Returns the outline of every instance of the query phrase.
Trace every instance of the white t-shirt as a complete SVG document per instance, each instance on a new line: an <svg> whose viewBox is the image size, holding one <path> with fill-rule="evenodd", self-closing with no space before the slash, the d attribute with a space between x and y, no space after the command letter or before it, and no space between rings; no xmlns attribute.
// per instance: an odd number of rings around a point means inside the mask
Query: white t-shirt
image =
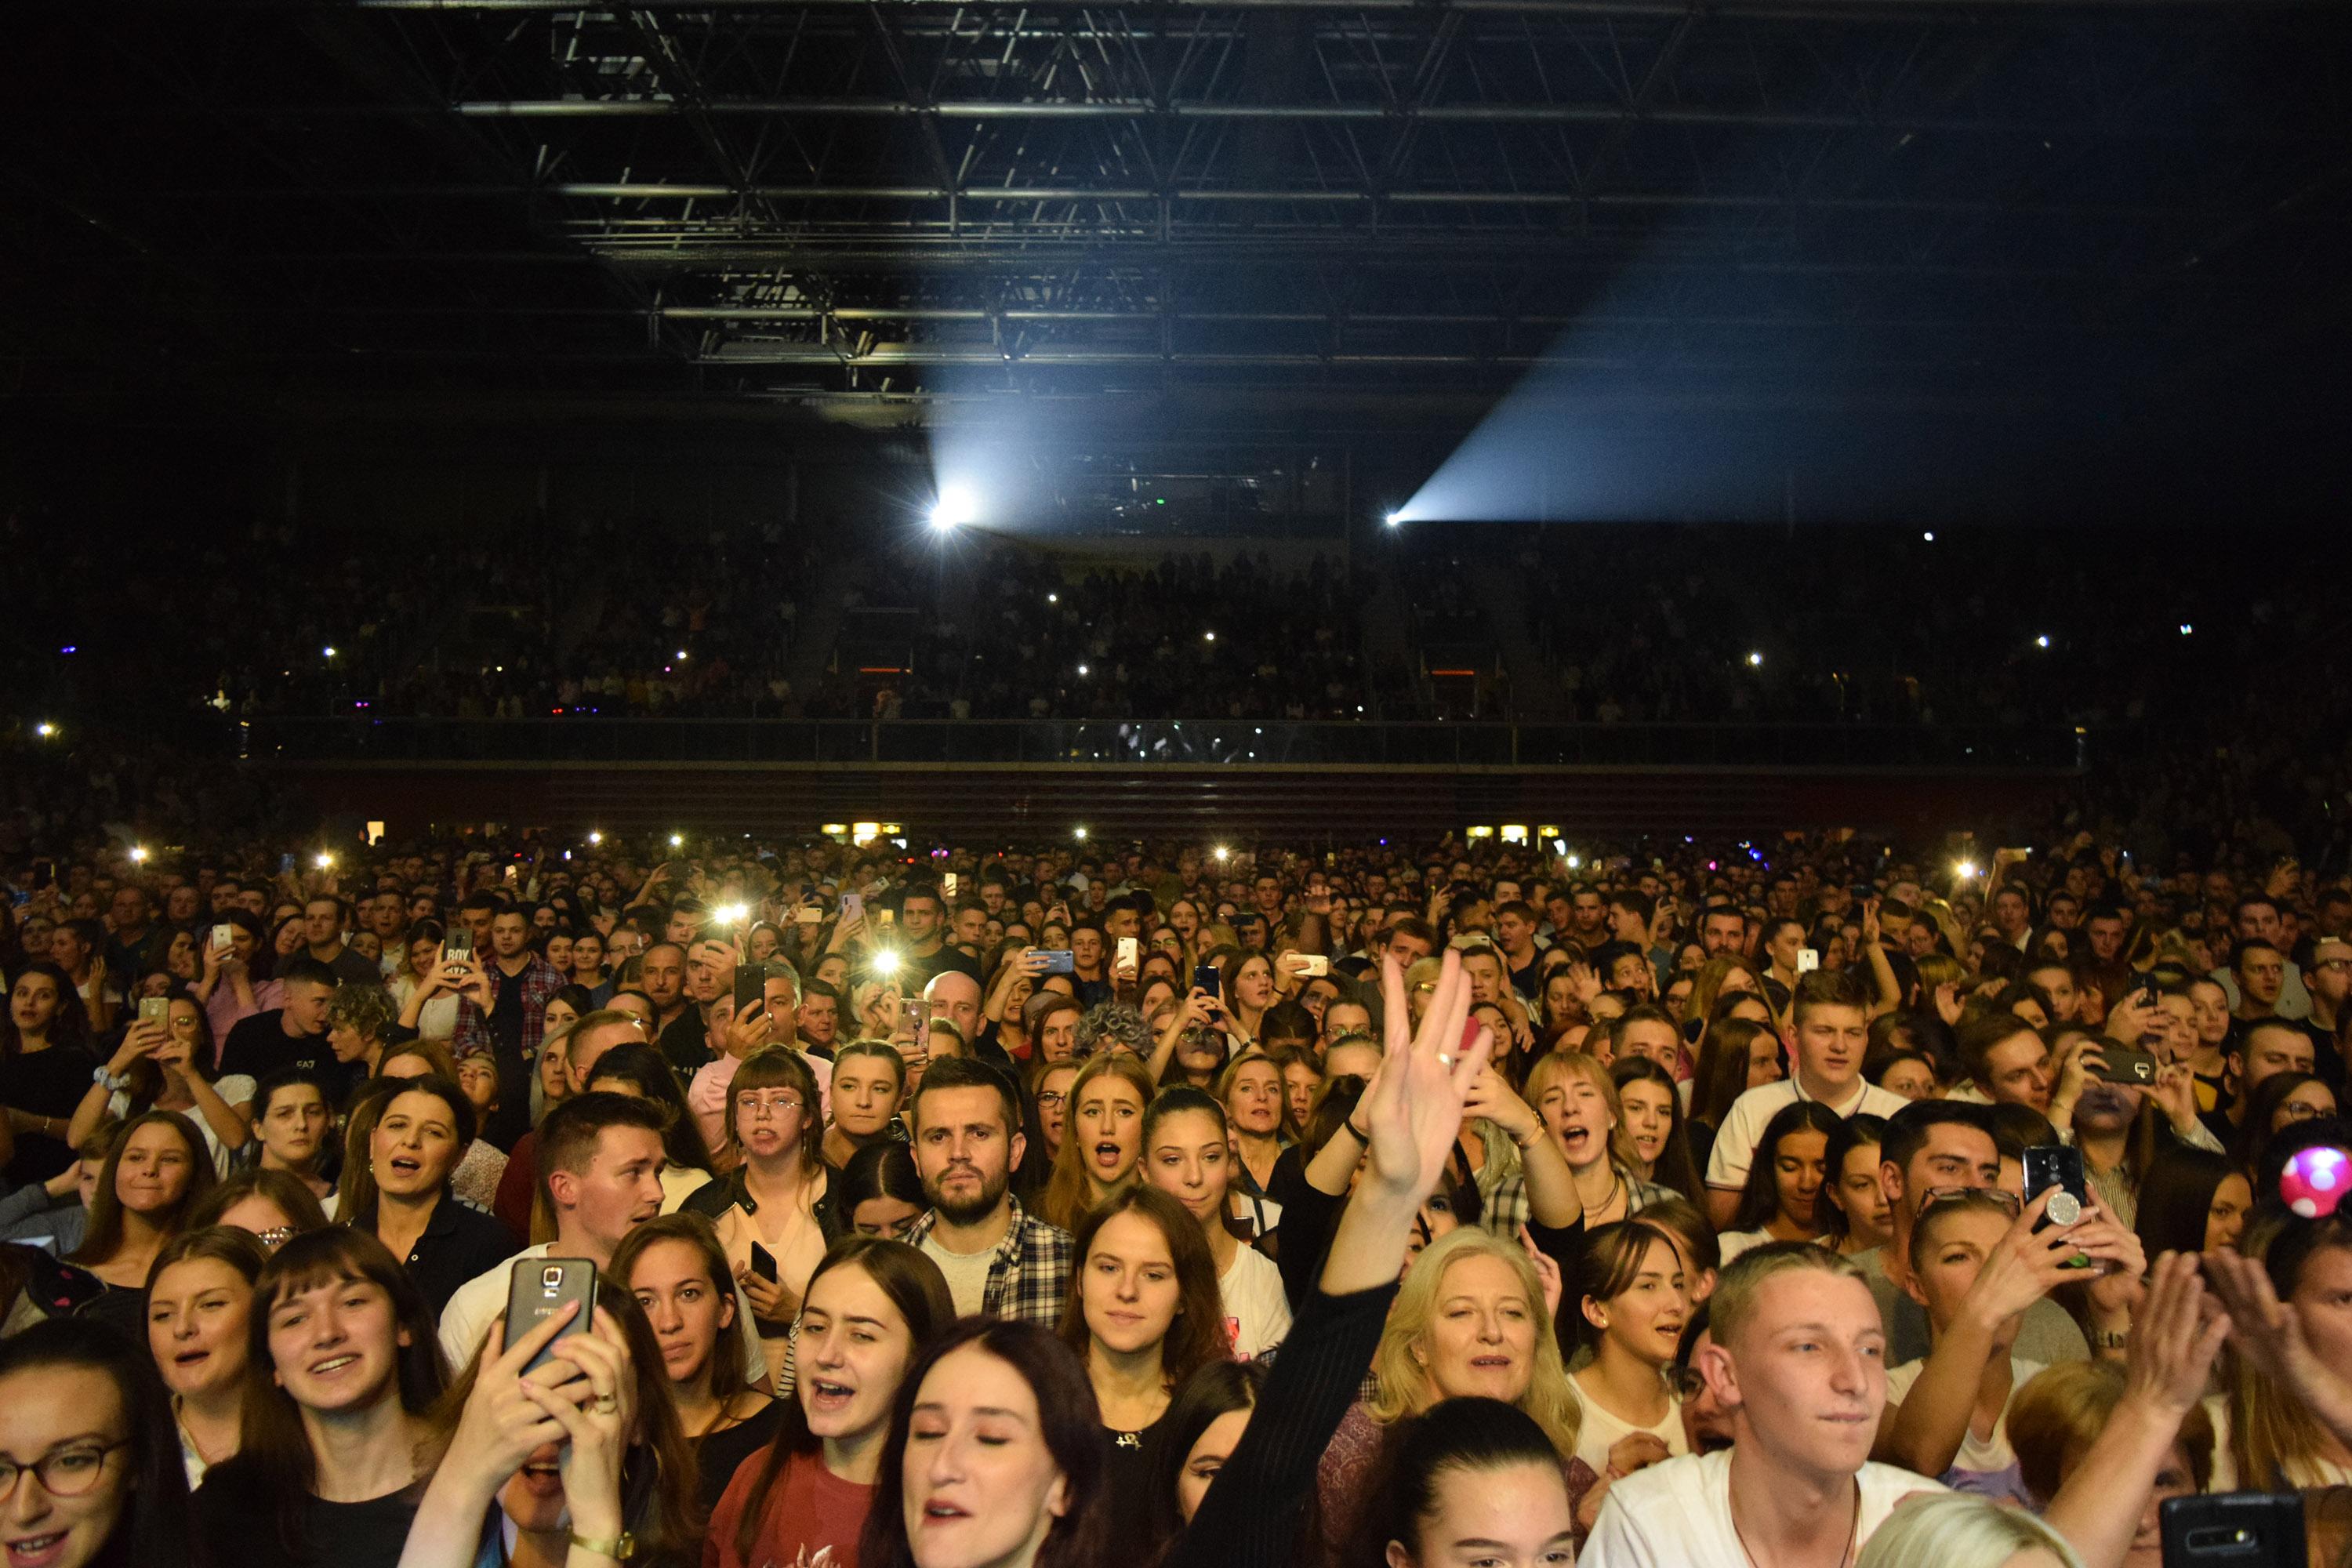
<svg viewBox="0 0 2352 1568"><path fill-rule="evenodd" d="M554 1253L552 1242L530 1246L512 1259L488 1269L457 1288L439 1316L439 1334L442 1349L455 1376L473 1366L492 1324L502 1315L507 1303L512 1266L523 1260L547 1258ZM749 1301L736 1286L736 1319L747 1345L746 1385L768 1387L770 1374Z"/></svg>
<svg viewBox="0 0 2352 1568"><path fill-rule="evenodd" d="M1747 1090L1739 1096L1726 1117L1710 1155L1705 1181L1708 1187L1736 1190L1744 1187L1757 1145L1772 1117L1804 1097L1794 1077ZM1864 1081L1849 1102L1829 1106L1840 1118L1864 1113L1890 1118L1912 1102L1903 1097Z"/></svg>
<svg viewBox="0 0 2352 1568"><path fill-rule="evenodd" d="M993 1247L969 1254L952 1252L940 1246L928 1233L920 1244L920 1250L939 1267L947 1283L959 1317L978 1316L984 1309L985 1290Z"/></svg>
<svg viewBox="0 0 2352 1568"><path fill-rule="evenodd" d="M2026 1501L2016 1457L2006 1434L2006 1404L1989 1437L1981 1440L1975 1434L1973 1421L1943 1479L1957 1489ZM1901 1405L1923 1372L1924 1359L1906 1362L1887 1370L1887 1403L1890 1410ZM2008 1404L2013 1404L2020 1390L2044 1368L2041 1363L2011 1357L2012 1379Z"/></svg>
<svg viewBox="0 0 2352 1568"><path fill-rule="evenodd" d="M1739 1568L1749 1561L1732 1523L1730 1505L1731 1448L1699 1456L1686 1456L1656 1464L1612 1484L1586 1547L1577 1557L1580 1568ZM1948 1489L1936 1481L1888 1465L1866 1461L1858 1473L1857 1550L1877 1530L1901 1499L1916 1492L1940 1493Z"/></svg>
<svg viewBox="0 0 2352 1568"><path fill-rule="evenodd" d="M1233 1265L1218 1278L1228 1328L1236 1358L1249 1361L1277 1346L1287 1334L1292 1321L1280 1271L1269 1258L1245 1244L1238 1248Z"/></svg>
<svg viewBox="0 0 2352 1568"><path fill-rule="evenodd" d="M1720 1266L1727 1267L1737 1258L1746 1251L1779 1239L1765 1229L1759 1229L1724 1233L1718 1238ZM1810 1239L1816 1245L1832 1245L1832 1237L1813 1237Z"/></svg>
<svg viewBox="0 0 2352 1568"><path fill-rule="evenodd" d="M1583 1460L1598 1475L1606 1475L1610 1467L1610 1450L1620 1441L1638 1432L1658 1437L1674 1458L1688 1454L1687 1441L1680 1415L1680 1401L1669 1391L1665 1417L1654 1425L1638 1425L1607 1409L1573 1374L1568 1382L1581 1411L1575 1457Z"/></svg>

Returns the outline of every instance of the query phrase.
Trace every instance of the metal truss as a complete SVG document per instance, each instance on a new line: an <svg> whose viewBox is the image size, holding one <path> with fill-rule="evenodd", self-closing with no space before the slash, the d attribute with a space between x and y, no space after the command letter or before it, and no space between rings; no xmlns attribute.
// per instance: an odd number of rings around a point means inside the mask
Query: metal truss
<svg viewBox="0 0 2352 1568"><path fill-rule="evenodd" d="M265 1L58 28L60 53L85 71L2 112L41 148L19 175L37 215L1 257L26 289L95 314L85 332L16 311L15 350L41 361L154 342L266 378L281 363L372 385L497 364L530 383L764 394L1105 389L1248 374L1304 386L1392 384L1402 375L1493 386L1544 363L1620 387L1769 385L1797 365L1832 371L1848 384L1972 397L2048 392L2053 365L2105 375L2175 374L2285 312L2341 319L2351 25L2341 8L2160 4L1684 4L1650 0L1163 0L1149 6L766 0L587 8L553 0Z"/></svg>

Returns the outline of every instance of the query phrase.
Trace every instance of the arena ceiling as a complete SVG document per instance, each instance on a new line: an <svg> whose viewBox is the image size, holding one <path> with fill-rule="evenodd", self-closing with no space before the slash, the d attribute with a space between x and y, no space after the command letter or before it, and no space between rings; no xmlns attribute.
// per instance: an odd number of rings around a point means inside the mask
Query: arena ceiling
<svg viewBox="0 0 2352 1568"><path fill-rule="evenodd" d="M906 418L939 399L1132 394L1359 409L1494 396L1537 367L1597 400L1905 401L1935 407L2274 391L2338 362L2352 287L2343 258L2352 207L2352 22L2343 5L1978 0L1166 0L1145 5L908 0L715 0L584 8L573 0L211 0L151 8L50 5L15 16L0 347L18 402L171 385L192 397L301 402L457 396L775 405Z"/></svg>

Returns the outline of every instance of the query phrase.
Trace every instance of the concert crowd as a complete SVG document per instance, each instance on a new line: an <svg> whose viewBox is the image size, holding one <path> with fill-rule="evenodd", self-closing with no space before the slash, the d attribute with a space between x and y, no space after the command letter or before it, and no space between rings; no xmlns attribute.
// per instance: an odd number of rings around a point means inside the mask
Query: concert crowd
<svg viewBox="0 0 2352 1568"><path fill-rule="evenodd" d="M253 831L151 845L17 816L1 844L0 1530L12 1568L954 1568L1178 1564L2158 1568L2166 1500L2247 1492L2300 1500L2311 1562L2339 1563L2352 1543L2352 1227L2335 1214L2352 970L2352 881L2269 851L2129 853L2114 836L1901 846L1844 833L1614 850L1479 836L1407 847L1192 842L981 846L524 834L362 843Z"/></svg>

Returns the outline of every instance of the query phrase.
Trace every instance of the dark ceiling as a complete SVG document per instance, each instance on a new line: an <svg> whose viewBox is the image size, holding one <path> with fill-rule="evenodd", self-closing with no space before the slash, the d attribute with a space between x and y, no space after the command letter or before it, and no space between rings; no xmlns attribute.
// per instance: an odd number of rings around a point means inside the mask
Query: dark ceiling
<svg viewBox="0 0 2352 1568"><path fill-rule="evenodd" d="M598 10L540 0L221 4L43 7L14 17L0 279L0 396L19 405L131 393L289 408L476 398L699 408L737 401L904 421L941 399L1147 397L1157 406L1335 410L1334 417L1410 421L1422 407L1479 405L1539 367L1552 390L1601 403L2038 410L2275 406L2291 416L2333 401L2351 300L2352 9L2341 5L1628 0L1181 0L1147 5L966 5L919 0L714 0Z"/></svg>

